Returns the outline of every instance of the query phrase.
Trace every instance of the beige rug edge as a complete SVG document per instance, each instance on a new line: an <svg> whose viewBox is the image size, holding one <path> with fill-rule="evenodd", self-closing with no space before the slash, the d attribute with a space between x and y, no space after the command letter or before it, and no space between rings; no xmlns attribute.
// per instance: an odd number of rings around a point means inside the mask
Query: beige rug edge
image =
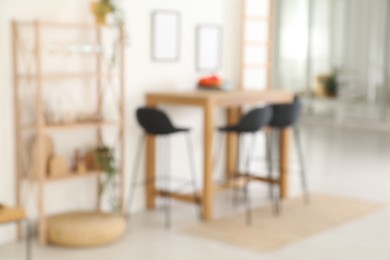
<svg viewBox="0 0 390 260"><path fill-rule="evenodd" d="M276 217L272 215L270 207L259 208L254 210L254 225L250 227L246 226L245 221L245 215L241 213L235 216L227 217L198 225L182 231L187 234L198 236L211 240L263 253L282 248L288 245L293 244L324 232L363 218L375 213L389 206L388 204L350 197L325 194L311 194L312 203L308 206L303 205L302 198L293 198L284 202L283 209L281 217ZM338 213L334 211L343 211Z"/></svg>

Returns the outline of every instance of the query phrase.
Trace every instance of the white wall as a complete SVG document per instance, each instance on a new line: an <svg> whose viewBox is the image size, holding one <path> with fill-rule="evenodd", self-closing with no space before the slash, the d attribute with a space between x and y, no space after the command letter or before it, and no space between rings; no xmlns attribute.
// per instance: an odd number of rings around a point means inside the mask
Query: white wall
<svg viewBox="0 0 390 260"><path fill-rule="evenodd" d="M127 147L126 154L127 162L126 173L130 172L135 151L135 141L138 136L139 130L135 123L134 112L136 107L142 105L145 91L158 90L193 89L196 79L200 76L195 69L195 26L202 23L216 23L224 25L224 67L222 74L234 84L238 84L239 72L239 0L202 0L194 1L172 0L126 0L124 6L127 16L130 39L130 45L127 52L127 113L128 117L127 132ZM0 176L0 201L13 205L14 201L13 132L13 116L10 23L11 19L26 20L34 19L91 22L92 18L89 14L89 1L71 0L0 0L0 33L2 41L0 45L0 108L0 163L1 167ZM156 9L168 9L180 11L182 18L182 48L180 61L176 63L155 63L150 60L150 13ZM93 198L94 182L87 180L79 180L63 184L56 184L48 188L47 192L51 195L47 202L49 206L48 211L52 213L72 208L93 206ZM178 124L194 127L194 137L198 145L202 134L202 116L200 110L185 108L166 108ZM0 244L13 239L13 227L2 227L0 231ZM174 151L176 161L182 161L182 157L176 157L184 147L184 142L178 137ZM196 145L197 162L201 163L201 146ZM186 165L179 164L175 170L182 173ZM197 175L201 176L199 166ZM139 196L138 207L142 201Z"/></svg>

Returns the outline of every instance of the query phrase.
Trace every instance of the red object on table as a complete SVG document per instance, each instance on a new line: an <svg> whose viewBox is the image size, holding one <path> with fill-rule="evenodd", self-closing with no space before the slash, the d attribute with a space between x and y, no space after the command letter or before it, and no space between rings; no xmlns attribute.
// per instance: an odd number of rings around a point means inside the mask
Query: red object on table
<svg viewBox="0 0 390 260"><path fill-rule="evenodd" d="M199 86L204 87L209 87L218 88L222 86L223 82L221 78L215 75L212 75L212 76L201 78L198 83Z"/></svg>

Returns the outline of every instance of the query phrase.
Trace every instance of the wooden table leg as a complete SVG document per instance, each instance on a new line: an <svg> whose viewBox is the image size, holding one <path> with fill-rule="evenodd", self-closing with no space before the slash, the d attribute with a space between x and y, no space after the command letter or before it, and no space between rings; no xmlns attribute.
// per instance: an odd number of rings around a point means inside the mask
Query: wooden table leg
<svg viewBox="0 0 390 260"><path fill-rule="evenodd" d="M203 216L204 220L208 220L212 219L213 215L214 203L214 195L213 193L214 189L213 176L213 159L214 155L213 150L213 143L215 127L214 116L214 111L212 103L207 102L204 107L204 168L203 201L202 200Z"/></svg>
<svg viewBox="0 0 390 260"><path fill-rule="evenodd" d="M155 184L156 172L156 140L155 136L151 135L146 135L145 163L145 179L147 183L145 191L146 201L146 207L149 209L155 209L156 205L157 192ZM157 106L157 102L148 98L146 100L147 107L153 108Z"/></svg>
<svg viewBox="0 0 390 260"><path fill-rule="evenodd" d="M238 139L236 134L227 134L226 139L226 177L228 181L229 179L229 185L233 185L234 179L233 181L233 177L235 173L237 164L238 146ZM241 112L240 108L230 108L228 109L227 110L227 121L228 125L231 125L236 123L239 121Z"/></svg>
<svg viewBox="0 0 390 260"><path fill-rule="evenodd" d="M279 155L280 183L280 197L285 200L288 196L288 175L290 159L290 150L292 133L291 128L285 128L287 129L283 129L280 131L279 146Z"/></svg>
<svg viewBox="0 0 390 260"><path fill-rule="evenodd" d="M151 135L147 135L146 140L146 152L145 163L146 169L146 178L147 182L146 189L146 204L148 209L154 209L155 207L156 196L155 177L156 173L155 172L155 162L156 158L155 154L156 143L156 139L155 137Z"/></svg>

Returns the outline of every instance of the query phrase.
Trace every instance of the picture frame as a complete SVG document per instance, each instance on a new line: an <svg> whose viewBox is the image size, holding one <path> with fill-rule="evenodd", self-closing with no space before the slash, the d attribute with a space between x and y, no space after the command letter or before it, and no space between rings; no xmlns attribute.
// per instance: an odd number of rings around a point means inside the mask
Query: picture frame
<svg viewBox="0 0 390 260"><path fill-rule="evenodd" d="M198 25L196 29L196 69L201 72L215 72L222 68L222 40L223 34L222 27L217 24L204 24L202 25Z"/></svg>
<svg viewBox="0 0 390 260"><path fill-rule="evenodd" d="M151 20L151 59L156 62L174 62L179 60L180 56L180 52L181 18L180 14L176 11L164 10L158 10L153 12L152 11Z"/></svg>

